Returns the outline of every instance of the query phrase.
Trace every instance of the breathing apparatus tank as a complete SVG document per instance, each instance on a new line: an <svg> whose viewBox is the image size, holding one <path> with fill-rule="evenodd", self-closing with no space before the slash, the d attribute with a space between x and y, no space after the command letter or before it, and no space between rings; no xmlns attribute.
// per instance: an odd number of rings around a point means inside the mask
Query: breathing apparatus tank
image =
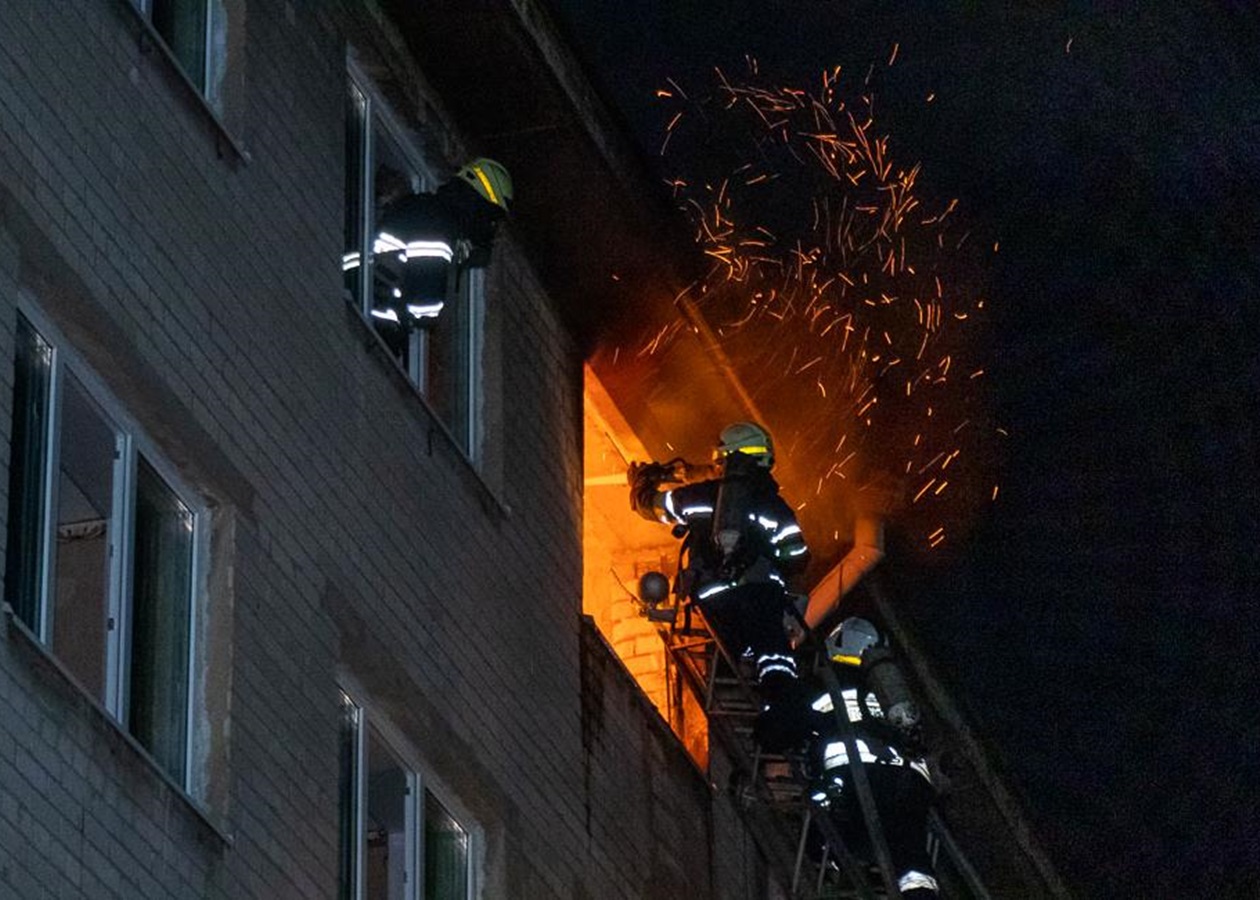
<svg viewBox="0 0 1260 900"><path fill-rule="evenodd" d="M911 732L920 725L921 714L917 703L911 694L908 684L890 649L886 646L874 647L866 653L863 660L868 686L875 694L889 723L903 732Z"/></svg>
<svg viewBox="0 0 1260 900"><path fill-rule="evenodd" d="M730 568L748 526L748 514L756 502L762 484L761 475L773 468L774 458L773 440L765 428L753 422L737 422L725 427L719 436L714 457L722 462L722 478L715 503L712 528L712 535L716 547L722 555L724 568Z"/></svg>
<svg viewBox="0 0 1260 900"><path fill-rule="evenodd" d="M750 511L754 510L764 490L763 481L765 469L753 458L742 454L733 454L726 458L723 474L717 493L713 517L712 536L715 546L721 555L724 567L737 566L737 558L744 547L744 537L748 531Z"/></svg>
<svg viewBox="0 0 1260 900"><path fill-rule="evenodd" d="M738 548L747 524L747 514L752 498L752 483L746 472L739 472L741 457L736 456L728 460L716 497L712 530L713 539L724 560L729 561Z"/></svg>
<svg viewBox="0 0 1260 900"><path fill-rule="evenodd" d="M826 639L829 657L836 663L861 667L868 688L875 696L889 724L906 733L914 731L921 723L921 712L891 649L871 621L858 617L851 617L844 620Z"/></svg>

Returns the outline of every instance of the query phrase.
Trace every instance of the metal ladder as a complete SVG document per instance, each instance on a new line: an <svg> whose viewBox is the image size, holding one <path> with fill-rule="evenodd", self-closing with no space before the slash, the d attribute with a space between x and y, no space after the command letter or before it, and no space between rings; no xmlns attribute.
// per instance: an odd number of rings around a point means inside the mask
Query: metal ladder
<svg viewBox="0 0 1260 900"><path fill-rule="evenodd" d="M839 687L828 665L821 666L822 680L832 695L838 730L848 746L851 772L876 860L863 862L846 845L833 821L808 800L800 756L764 753L752 738L753 726L760 709L751 663L734 658L712 633L699 610L685 603L676 616L658 629L681 686L690 691L706 713L710 744L718 743L734 767L729 786L734 802L767 862L782 884L789 885L793 900L871 900L900 897L877 812ZM929 821L929 840L936 851L949 859L962 889L941 896L989 900L989 895L939 815L933 812ZM814 861L806 851L811 828L819 830L825 844L820 858Z"/></svg>

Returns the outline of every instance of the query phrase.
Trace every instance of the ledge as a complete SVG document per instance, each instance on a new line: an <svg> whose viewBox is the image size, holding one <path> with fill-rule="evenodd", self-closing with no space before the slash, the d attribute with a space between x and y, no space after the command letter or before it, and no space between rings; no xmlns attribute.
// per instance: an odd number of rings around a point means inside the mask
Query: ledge
<svg viewBox="0 0 1260 900"><path fill-rule="evenodd" d="M484 512L501 522L513 516L511 507L487 481L479 468L462 449L449 429L432 408L422 393L408 375L357 303L348 294L343 297L349 318L364 330L364 346L371 356L379 359L382 366L388 370L398 389L413 398L424 415L427 428L427 456L434 456L434 438L445 442L451 456L457 458L461 475L476 494Z"/></svg>
<svg viewBox="0 0 1260 900"><path fill-rule="evenodd" d="M181 64L152 24L140 11L131 0L117 0L119 5L125 7L125 15L132 23L141 55L150 56L156 51L163 60L164 74L176 80L188 93L191 100L207 119L215 135L217 153L220 158L231 157L242 164L248 164L253 160L250 152L226 124L220 112L209 103L202 92L187 75Z"/></svg>
<svg viewBox="0 0 1260 900"><path fill-rule="evenodd" d="M192 815L194 824L210 835L220 848L226 849L234 846L234 837L218 817L205 808L162 769L145 748L115 720L101 704L86 690L60 660L43 644L32 630L16 615L16 611L6 602L0 602L0 615L4 618L9 639L29 653L31 666L40 674L49 673L53 680L43 680L50 688L70 695L94 713L90 727L100 730L107 729L108 736L131 748L144 768L160 783L158 787L177 797Z"/></svg>
<svg viewBox="0 0 1260 900"><path fill-rule="evenodd" d="M710 779L710 774L696 763L679 737L662 715L600 629L593 616L582 612L579 616L580 639L585 653L586 646L603 654L627 689L628 694L641 712L645 726L662 741L670 745L705 789L715 794L722 790Z"/></svg>

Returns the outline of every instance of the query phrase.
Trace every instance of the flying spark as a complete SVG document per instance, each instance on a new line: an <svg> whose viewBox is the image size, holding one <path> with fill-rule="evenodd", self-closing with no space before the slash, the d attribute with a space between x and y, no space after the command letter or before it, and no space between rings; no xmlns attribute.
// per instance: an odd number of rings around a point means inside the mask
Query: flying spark
<svg viewBox="0 0 1260 900"><path fill-rule="evenodd" d="M978 342L987 317L975 283L983 280L965 248L969 232L951 232L959 199L935 199L921 188L922 166L898 162L891 139L876 123L871 69L862 84L848 85L838 65L822 72L820 91L773 81L750 60L745 82L718 71L709 95L687 94L673 82L660 98L672 104L662 154L679 167L669 181L710 269L688 292L760 408L770 411L768 424L791 453L781 454L785 490L818 497L811 508L850 514L877 496L881 515L902 515L903 523L923 547L934 548L944 540L946 515L954 531L979 502L996 498L987 443L995 428L965 428L974 419L986 421L984 362ZM653 351L676 333L665 328L650 341ZM927 482L907 483L915 472L929 475ZM830 520L815 533L836 533ZM894 44L887 65L898 58L899 44Z"/></svg>

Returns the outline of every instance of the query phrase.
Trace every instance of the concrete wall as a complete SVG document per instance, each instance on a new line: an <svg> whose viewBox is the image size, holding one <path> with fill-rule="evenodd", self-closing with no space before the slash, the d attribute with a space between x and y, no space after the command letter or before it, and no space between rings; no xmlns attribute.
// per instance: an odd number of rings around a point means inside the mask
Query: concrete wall
<svg viewBox="0 0 1260 900"><path fill-rule="evenodd" d="M345 22L333 4L234 2L227 129L204 108L124 0L72 4L0 3L0 461L7 469L16 306L34 309L58 329L213 511L215 530L204 640L202 725L209 745L195 804L182 794L15 623L0 621L0 897L288 898L337 895L338 687L353 686L408 747L408 754L484 831L481 884L484 897L760 897L760 867L746 842L720 840L710 822L709 790L604 649L581 633L581 359L545 294L507 234L489 277L486 352L487 455L482 474L466 463L341 292Z"/></svg>

